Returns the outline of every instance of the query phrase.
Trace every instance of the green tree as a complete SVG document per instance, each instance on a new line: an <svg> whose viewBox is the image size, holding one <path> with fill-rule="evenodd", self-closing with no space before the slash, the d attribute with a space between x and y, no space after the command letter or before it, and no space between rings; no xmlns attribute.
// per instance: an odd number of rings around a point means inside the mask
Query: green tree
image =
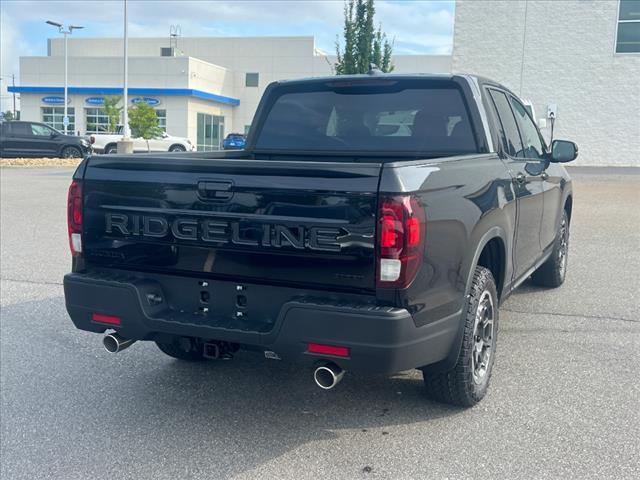
<svg viewBox="0 0 640 480"><path fill-rule="evenodd" d="M374 27L374 19L375 11L374 0L345 0L344 12L343 45L337 39L336 44L337 61L335 65L335 70L337 75L367 73L372 63L385 72L389 72L393 70L392 58L393 46L388 40L380 25L376 31Z"/></svg>
<svg viewBox="0 0 640 480"><path fill-rule="evenodd" d="M5 121L19 120L20 118L20 112L18 111L17 110L16 115L14 118L13 112L10 110L5 111L7 112L3 112L2 117Z"/></svg>
<svg viewBox="0 0 640 480"><path fill-rule="evenodd" d="M145 103L141 102L128 109L129 125L134 135L144 138L147 142L148 151L150 150L148 140L159 136L163 133L160 128L156 112L152 107Z"/></svg>
<svg viewBox="0 0 640 480"><path fill-rule="evenodd" d="M111 133L116 132L117 126L120 120L121 113L124 107L117 105L121 100L121 96L113 96L104 98L103 109L109 120L109 132Z"/></svg>

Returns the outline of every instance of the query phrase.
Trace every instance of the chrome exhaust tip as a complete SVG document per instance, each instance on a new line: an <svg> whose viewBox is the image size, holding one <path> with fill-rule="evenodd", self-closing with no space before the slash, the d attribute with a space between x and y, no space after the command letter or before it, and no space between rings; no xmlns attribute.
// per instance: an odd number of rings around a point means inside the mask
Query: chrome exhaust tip
<svg viewBox="0 0 640 480"><path fill-rule="evenodd" d="M329 390L335 387L342 379L345 372L339 366L331 362L329 362L317 367L314 372L314 380L317 386L325 390Z"/></svg>
<svg viewBox="0 0 640 480"><path fill-rule="evenodd" d="M116 333L106 334L103 340L103 345L106 350L111 353L117 353L127 348L137 341L130 339L125 339L125 338Z"/></svg>

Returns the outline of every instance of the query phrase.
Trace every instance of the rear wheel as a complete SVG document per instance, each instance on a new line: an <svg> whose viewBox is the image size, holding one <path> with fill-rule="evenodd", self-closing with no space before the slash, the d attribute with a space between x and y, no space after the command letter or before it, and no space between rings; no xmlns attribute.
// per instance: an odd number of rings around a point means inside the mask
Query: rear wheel
<svg viewBox="0 0 640 480"><path fill-rule="evenodd" d="M80 149L76 147L72 146L67 146L62 149L61 154L62 158L80 158L82 157L82 153Z"/></svg>
<svg viewBox="0 0 640 480"><path fill-rule="evenodd" d="M548 260L536 270L532 275L532 280L536 285L553 288L558 287L563 284L565 279L568 261L569 233L569 219L566 210L564 210L556 240L555 241L552 253Z"/></svg>
<svg viewBox="0 0 640 480"><path fill-rule="evenodd" d="M104 153L107 154L113 154L117 153L117 145L115 144L108 144L104 149Z"/></svg>
<svg viewBox="0 0 640 480"><path fill-rule="evenodd" d="M498 323L498 308L497 291L491 271L486 268L478 266L475 270L470 294L466 302L464 331L462 344L456 364L451 370L435 374L423 373L425 385L429 396L435 400L444 403L468 407L475 405L485 396L488 388L495 357Z"/></svg>
<svg viewBox="0 0 640 480"><path fill-rule="evenodd" d="M191 361L196 361L203 360L204 347L202 343L198 342L193 339L185 337L176 337L170 343L159 342L155 342L158 347L162 352L171 357L182 360Z"/></svg>

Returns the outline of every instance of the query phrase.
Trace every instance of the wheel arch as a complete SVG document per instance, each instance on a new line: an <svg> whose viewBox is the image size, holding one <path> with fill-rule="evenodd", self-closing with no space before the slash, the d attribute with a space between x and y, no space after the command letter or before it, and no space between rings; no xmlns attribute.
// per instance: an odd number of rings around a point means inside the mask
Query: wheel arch
<svg viewBox="0 0 640 480"><path fill-rule="evenodd" d="M569 219L569 221L571 221L572 213L573 200L573 196L570 192L566 197L563 208L567 213L567 215Z"/></svg>
<svg viewBox="0 0 640 480"><path fill-rule="evenodd" d="M507 254L507 236L505 231L499 226L494 226L484 233L477 243L474 253L467 275L465 291L465 298L469 293L471 288L475 267L479 265L487 268L492 272L497 289L499 300L502 296L506 278Z"/></svg>
<svg viewBox="0 0 640 480"><path fill-rule="evenodd" d="M181 143L174 143L169 146L168 151L171 151L173 148L178 147L182 149L184 149L184 151L187 151L187 148Z"/></svg>
<svg viewBox="0 0 640 480"><path fill-rule="evenodd" d="M503 228L494 225L482 235L476 245L472 259L469 265L464 296L465 302L470 293L476 266L481 265L490 270L494 276L499 303L502 296L506 278L508 257L507 244L507 235ZM462 345L464 330L464 308L459 319L458 332L447 357L439 362L423 367L423 371L427 374L431 374L449 370L455 365Z"/></svg>

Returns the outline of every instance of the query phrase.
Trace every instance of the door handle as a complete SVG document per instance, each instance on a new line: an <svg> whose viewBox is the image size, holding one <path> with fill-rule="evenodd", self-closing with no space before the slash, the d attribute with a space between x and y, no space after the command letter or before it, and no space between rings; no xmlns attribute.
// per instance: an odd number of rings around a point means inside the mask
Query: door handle
<svg viewBox="0 0 640 480"><path fill-rule="evenodd" d="M520 172L516 175L515 180L515 182L521 185L525 183L526 179L526 176L521 172Z"/></svg>

